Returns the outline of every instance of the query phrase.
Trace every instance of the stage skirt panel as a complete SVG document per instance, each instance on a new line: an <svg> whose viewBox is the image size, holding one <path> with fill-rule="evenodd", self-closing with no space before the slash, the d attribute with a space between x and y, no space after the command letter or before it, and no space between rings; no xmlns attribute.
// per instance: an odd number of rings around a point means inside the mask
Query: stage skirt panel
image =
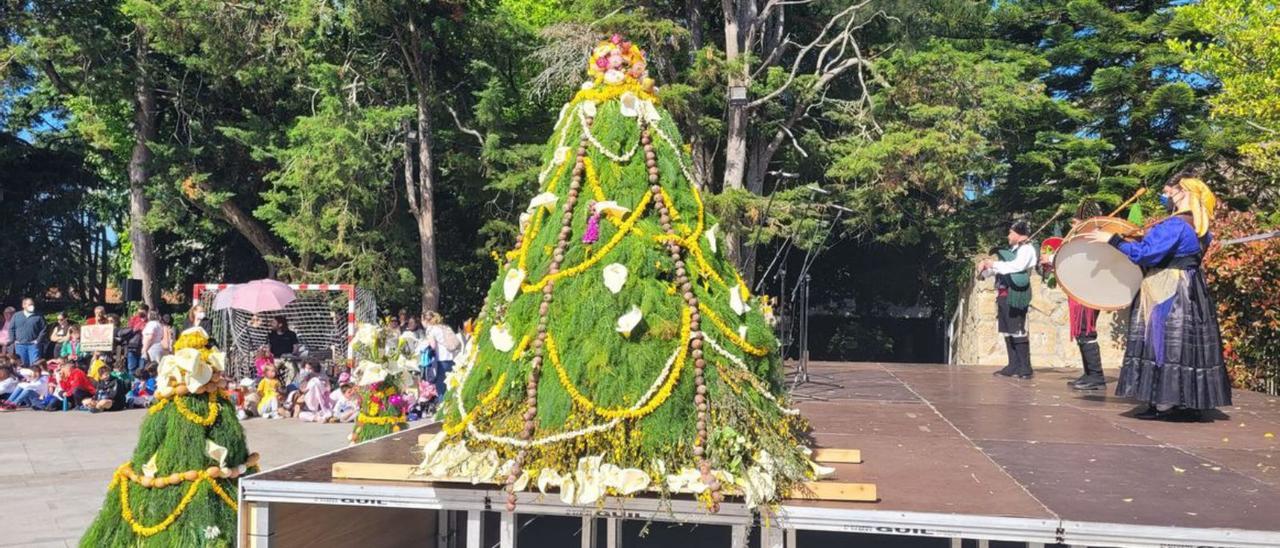
<svg viewBox="0 0 1280 548"><path fill-rule="evenodd" d="M1147 272L1142 289L1131 307L1125 352L1116 390L1117 396L1130 397L1157 405L1172 405L1195 409L1210 409L1231 404L1231 388L1223 356L1220 331L1214 302L1208 290L1202 270L1197 265L1181 268L1157 268Z"/></svg>

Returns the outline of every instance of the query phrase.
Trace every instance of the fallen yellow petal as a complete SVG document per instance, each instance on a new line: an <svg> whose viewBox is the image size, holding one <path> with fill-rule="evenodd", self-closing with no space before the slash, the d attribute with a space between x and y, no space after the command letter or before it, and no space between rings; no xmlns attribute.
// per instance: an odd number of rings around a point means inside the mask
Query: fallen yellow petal
<svg viewBox="0 0 1280 548"><path fill-rule="evenodd" d="M1267 432L1265 433L1264 434L1264 438L1271 439L1275 438L1275 434L1271 432Z"/></svg>
<svg viewBox="0 0 1280 548"><path fill-rule="evenodd" d="M1174 472L1180 474L1185 472L1186 470L1180 468L1176 466L1172 466Z"/></svg>

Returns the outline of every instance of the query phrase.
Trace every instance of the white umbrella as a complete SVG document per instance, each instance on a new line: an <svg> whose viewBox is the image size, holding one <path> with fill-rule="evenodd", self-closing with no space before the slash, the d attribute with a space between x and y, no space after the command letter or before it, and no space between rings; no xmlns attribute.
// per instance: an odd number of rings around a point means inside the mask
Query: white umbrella
<svg viewBox="0 0 1280 548"><path fill-rule="evenodd" d="M231 307L233 297L239 286L234 284L217 293L213 301L211 307L214 310L223 310Z"/></svg>

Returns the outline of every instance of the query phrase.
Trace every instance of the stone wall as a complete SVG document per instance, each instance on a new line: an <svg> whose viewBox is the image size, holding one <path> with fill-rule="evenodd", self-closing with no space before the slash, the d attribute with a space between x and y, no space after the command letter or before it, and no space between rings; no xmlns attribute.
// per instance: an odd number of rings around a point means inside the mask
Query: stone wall
<svg viewBox="0 0 1280 548"><path fill-rule="evenodd" d="M997 329L994 281L989 279L972 282L962 301L953 325L950 362L961 365L1004 365L1008 362L1004 342ZM1033 367L1081 367L1081 361L1077 346L1070 338L1067 297L1060 289L1047 287L1040 276L1032 274L1032 298L1027 324L1029 333ZM1128 311L1101 312L1097 324L1104 369L1110 375L1119 367L1123 353L1123 337Z"/></svg>

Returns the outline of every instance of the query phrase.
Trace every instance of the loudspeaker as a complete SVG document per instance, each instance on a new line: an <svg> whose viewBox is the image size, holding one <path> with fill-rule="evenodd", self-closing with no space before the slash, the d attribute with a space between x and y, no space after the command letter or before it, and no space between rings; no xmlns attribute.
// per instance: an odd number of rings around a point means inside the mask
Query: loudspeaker
<svg viewBox="0 0 1280 548"><path fill-rule="evenodd" d="M142 281L139 279L134 279L126 279L123 288L123 298L125 302L137 302L143 300L142 289Z"/></svg>

